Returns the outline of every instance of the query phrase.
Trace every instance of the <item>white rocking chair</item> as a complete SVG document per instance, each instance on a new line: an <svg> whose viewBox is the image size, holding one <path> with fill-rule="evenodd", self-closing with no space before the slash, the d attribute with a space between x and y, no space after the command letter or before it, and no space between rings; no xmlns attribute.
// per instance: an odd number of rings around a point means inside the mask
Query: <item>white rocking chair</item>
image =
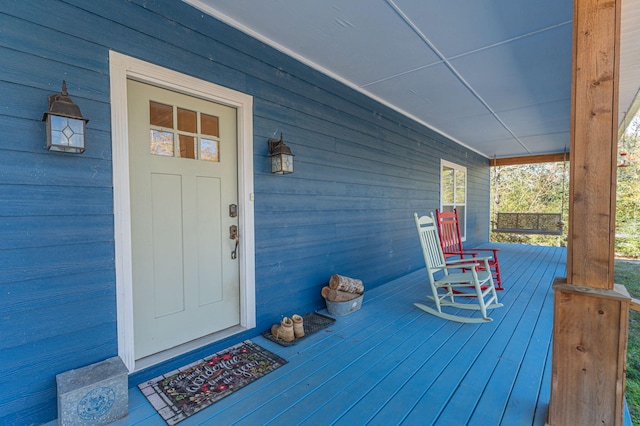
<svg viewBox="0 0 640 426"><path fill-rule="evenodd" d="M436 223L433 215L420 217L414 212L415 222L419 237L428 276L433 296L427 296L435 302L435 309L420 303L414 303L415 306L433 315L452 321L467 323L480 323L493 320L487 316L487 310L504 306L499 303L488 261L491 257L478 257L471 259L450 260L446 262L440 245ZM482 318L454 315L442 312L442 307L448 307L477 310L481 311ZM437 279L433 275L439 272L443 274L441 278ZM467 302L458 302L455 298L465 298ZM481 263L484 263L484 270L477 270Z"/></svg>

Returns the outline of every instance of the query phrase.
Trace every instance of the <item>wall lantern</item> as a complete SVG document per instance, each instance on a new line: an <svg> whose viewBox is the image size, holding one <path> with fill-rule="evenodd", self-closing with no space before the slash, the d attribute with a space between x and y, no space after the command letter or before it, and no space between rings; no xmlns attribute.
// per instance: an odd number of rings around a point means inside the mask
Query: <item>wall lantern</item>
<svg viewBox="0 0 640 426"><path fill-rule="evenodd" d="M294 169L294 164L293 155L289 147L284 144L282 133L279 140L269 138L269 150L271 162L271 172L277 174L284 174L293 173Z"/></svg>
<svg viewBox="0 0 640 426"><path fill-rule="evenodd" d="M85 151L85 125L89 120L83 117L79 108L71 99L68 95L65 81L63 81L61 93L54 94L48 97L48 102L49 110L44 113L42 121L46 121L47 141L47 149L51 151L74 153L81 153Z"/></svg>

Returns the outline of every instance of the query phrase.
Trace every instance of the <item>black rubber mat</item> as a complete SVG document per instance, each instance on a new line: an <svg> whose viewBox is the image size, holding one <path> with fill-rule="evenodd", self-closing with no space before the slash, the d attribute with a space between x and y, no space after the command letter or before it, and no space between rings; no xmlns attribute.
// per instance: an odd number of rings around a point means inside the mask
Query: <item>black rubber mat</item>
<svg viewBox="0 0 640 426"><path fill-rule="evenodd" d="M278 339L272 335L270 329L262 333L262 336L274 342L286 347L294 345L303 340L307 337L335 323L336 319L316 312L314 312L303 315L305 336L297 338L290 342L286 342Z"/></svg>

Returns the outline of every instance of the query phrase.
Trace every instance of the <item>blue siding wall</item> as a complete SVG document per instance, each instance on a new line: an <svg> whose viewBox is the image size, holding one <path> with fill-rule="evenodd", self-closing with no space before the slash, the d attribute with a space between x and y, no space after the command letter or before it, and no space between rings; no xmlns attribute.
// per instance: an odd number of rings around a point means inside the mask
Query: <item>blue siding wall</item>
<svg viewBox="0 0 640 426"><path fill-rule="evenodd" d="M368 288L423 267L411 213L425 213L438 207L440 158L468 167L468 235L470 242L487 241L489 214L489 161L335 81L176 0L48 0L3 0L0 4L0 178L0 307L2 336L0 346L0 424L30 424L56 418L55 375L117 355L108 55L110 49L201 78L254 96L254 130L257 328L236 340L258 334L285 314L303 313L323 307L320 290L333 272L362 279ZM70 94L89 120L86 152L78 156L47 152L42 114L47 109L47 96L60 91L61 81L65 78ZM282 133L296 156L295 174L277 177L268 173L267 140ZM136 375L134 381L185 362L185 357ZM232 343L229 339L186 356L194 358Z"/></svg>

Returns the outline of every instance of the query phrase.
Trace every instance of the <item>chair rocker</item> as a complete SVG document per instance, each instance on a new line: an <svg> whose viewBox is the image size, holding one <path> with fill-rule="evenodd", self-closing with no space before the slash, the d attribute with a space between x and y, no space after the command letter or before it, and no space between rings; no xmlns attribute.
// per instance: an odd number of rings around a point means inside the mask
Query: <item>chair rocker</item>
<svg viewBox="0 0 640 426"><path fill-rule="evenodd" d="M488 263L488 257L481 257L453 260L446 262L440 245L436 223L433 215L420 217L414 212L414 217L431 289L433 296L427 296L435 302L435 308L419 303L414 303L415 306L429 313L447 320L466 323L481 323L493 320L487 314L488 309L502 307L503 305L499 303L491 272ZM482 313L482 318L455 315L443 312L442 307L478 310ZM443 275L436 280L436 273ZM478 270L479 265L483 265L484 269ZM461 302L457 300L466 300L466 302Z"/></svg>
<svg viewBox="0 0 640 426"><path fill-rule="evenodd" d="M503 290L498 255L499 248L473 248L467 251L464 249L461 236L457 208L450 212L440 212L437 208L435 214L441 246L445 259L452 257L456 257L460 259L469 258L474 258L482 251L492 253L492 257L487 261L494 280L496 290ZM481 265L479 269L481 270L485 267Z"/></svg>

